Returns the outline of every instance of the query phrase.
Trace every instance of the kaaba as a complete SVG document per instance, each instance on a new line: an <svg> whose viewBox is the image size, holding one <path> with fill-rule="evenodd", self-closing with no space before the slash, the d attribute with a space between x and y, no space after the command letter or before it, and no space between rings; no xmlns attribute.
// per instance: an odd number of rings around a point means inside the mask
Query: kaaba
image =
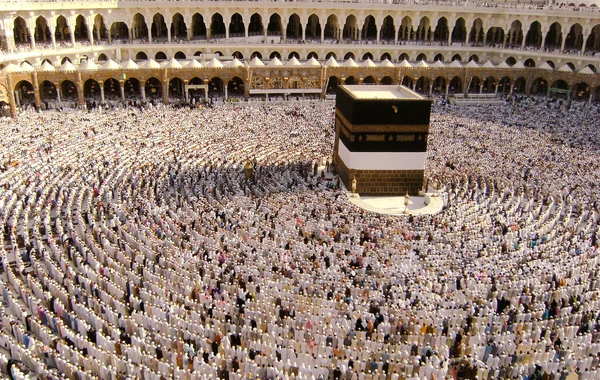
<svg viewBox="0 0 600 380"><path fill-rule="evenodd" d="M338 85L336 97L334 163L336 171L347 188L351 188L353 179L356 179L356 192L362 195L380 196L399 195L418 195L424 184L424 173L431 107L431 101L406 87L398 85Z"/></svg>

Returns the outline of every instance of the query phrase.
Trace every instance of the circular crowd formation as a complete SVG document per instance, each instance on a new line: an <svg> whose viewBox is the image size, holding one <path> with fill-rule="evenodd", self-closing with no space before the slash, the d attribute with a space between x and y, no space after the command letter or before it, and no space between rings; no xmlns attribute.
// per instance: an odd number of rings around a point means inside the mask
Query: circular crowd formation
<svg viewBox="0 0 600 380"><path fill-rule="evenodd" d="M0 282L3 303L0 336L0 363L12 378L127 379L436 379L455 378L486 379L599 378L600 343L598 227L600 117L597 107L541 98L527 98L500 106L454 107L435 100L429 137L426 175L446 204L438 215L388 216L364 211L348 202L348 194L329 171L334 139L334 105L325 103L179 109L160 105L102 110L21 114L17 119L1 119L0 207L2 272Z"/></svg>

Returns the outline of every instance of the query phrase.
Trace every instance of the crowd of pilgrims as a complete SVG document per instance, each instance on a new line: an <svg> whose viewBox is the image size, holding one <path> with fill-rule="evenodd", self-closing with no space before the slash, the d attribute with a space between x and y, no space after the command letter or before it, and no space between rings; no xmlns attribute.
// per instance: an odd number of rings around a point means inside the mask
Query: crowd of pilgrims
<svg viewBox="0 0 600 380"><path fill-rule="evenodd" d="M432 114L426 169L430 189L444 198L445 207L438 215L390 216L365 211L348 202L348 194L328 172L334 141L334 107L328 103L201 109L177 109L166 106L66 112L23 113L15 119L1 119L0 205L2 273L0 279L1 300L0 365L10 378L73 379L447 379L596 379L600 377L600 284L598 256L599 111L595 106L527 98L500 106L452 107L436 100Z"/></svg>

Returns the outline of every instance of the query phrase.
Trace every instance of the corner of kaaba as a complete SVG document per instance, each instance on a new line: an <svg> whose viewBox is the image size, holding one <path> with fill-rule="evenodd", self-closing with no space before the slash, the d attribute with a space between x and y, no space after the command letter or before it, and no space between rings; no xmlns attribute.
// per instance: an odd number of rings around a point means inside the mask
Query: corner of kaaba
<svg viewBox="0 0 600 380"><path fill-rule="evenodd" d="M352 180L356 178L356 192L366 196L418 195L424 184L424 172L432 101L403 86L397 85L344 85L338 87L336 96L334 163L336 171L347 188L351 189Z"/></svg>

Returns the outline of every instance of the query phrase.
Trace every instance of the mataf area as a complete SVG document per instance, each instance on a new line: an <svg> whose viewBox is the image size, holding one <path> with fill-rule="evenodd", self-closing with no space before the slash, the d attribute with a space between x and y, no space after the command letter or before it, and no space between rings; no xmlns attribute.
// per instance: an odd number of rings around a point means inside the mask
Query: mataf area
<svg viewBox="0 0 600 380"><path fill-rule="evenodd" d="M514 104L458 108L435 99L431 117L425 176L445 200L444 210L436 215L388 216L367 212L352 205L328 170L334 143L334 107L325 103L179 109L165 105L84 111L24 113L13 119L1 119L0 217L4 226L0 248L3 269L0 279L3 306L0 336L0 367L13 378L70 379L248 379L503 379L598 378L599 355L598 200L600 168L598 108L581 103L568 104L543 98L525 98Z"/></svg>

